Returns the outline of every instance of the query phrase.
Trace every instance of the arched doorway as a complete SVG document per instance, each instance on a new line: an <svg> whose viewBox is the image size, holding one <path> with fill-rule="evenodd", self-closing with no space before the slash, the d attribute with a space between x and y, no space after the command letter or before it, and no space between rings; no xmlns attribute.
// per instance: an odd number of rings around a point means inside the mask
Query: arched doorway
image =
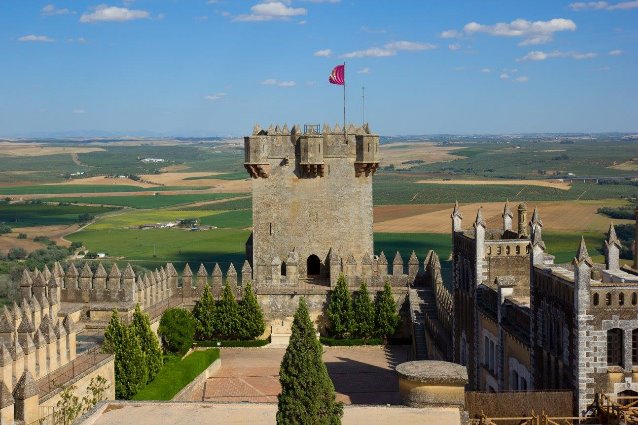
<svg viewBox="0 0 638 425"><path fill-rule="evenodd" d="M310 276L316 276L320 275L320 270L321 264L320 260L318 256L313 254L308 257L307 262L307 275Z"/></svg>
<svg viewBox="0 0 638 425"><path fill-rule="evenodd" d="M628 405L634 403L635 403L638 398L638 392L628 389L617 393L618 401L618 403L622 405Z"/></svg>

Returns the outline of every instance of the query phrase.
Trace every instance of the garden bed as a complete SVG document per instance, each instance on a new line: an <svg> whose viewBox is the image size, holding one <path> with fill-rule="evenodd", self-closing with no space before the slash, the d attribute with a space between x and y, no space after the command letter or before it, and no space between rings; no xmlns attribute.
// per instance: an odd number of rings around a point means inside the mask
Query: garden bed
<svg viewBox="0 0 638 425"><path fill-rule="evenodd" d="M164 364L155 379L136 394L133 400L170 400L181 390L213 363L219 356L219 350L213 348L205 351L196 351L187 356L183 359L173 356L166 358Z"/></svg>

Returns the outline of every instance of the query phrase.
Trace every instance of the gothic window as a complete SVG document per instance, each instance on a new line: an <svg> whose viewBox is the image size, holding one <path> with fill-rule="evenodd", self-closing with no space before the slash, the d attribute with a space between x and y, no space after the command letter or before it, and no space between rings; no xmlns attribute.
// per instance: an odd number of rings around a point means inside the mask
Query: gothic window
<svg viewBox="0 0 638 425"><path fill-rule="evenodd" d="M593 304L594 306L598 306L599 302L599 295L598 293L594 293L593 296Z"/></svg>
<svg viewBox="0 0 638 425"><path fill-rule="evenodd" d="M499 246L497 248L497 255L501 255L502 253L502 248L503 247Z"/></svg>
<svg viewBox="0 0 638 425"><path fill-rule="evenodd" d="M506 246L506 255L510 255L510 250L511 250L510 246Z"/></svg>
<svg viewBox="0 0 638 425"><path fill-rule="evenodd" d="M516 254L519 255L520 253L520 246L516 246Z"/></svg>
<svg viewBox="0 0 638 425"><path fill-rule="evenodd" d="M638 329L633 329L632 332L632 364L634 365L638 365Z"/></svg>
<svg viewBox="0 0 638 425"><path fill-rule="evenodd" d="M623 353L624 349L623 342L623 333L622 329L615 328L607 331L607 362L608 366L623 366Z"/></svg>
<svg viewBox="0 0 638 425"><path fill-rule="evenodd" d="M632 293L632 305L636 305L638 300L637 294L635 293L636 292Z"/></svg>
<svg viewBox="0 0 638 425"><path fill-rule="evenodd" d="M519 384L518 386L519 380L519 376L517 372L516 371L512 371L511 386L511 388L510 389L515 391L518 390L519 390Z"/></svg>
<svg viewBox="0 0 638 425"><path fill-rule="evenodd" d="M281 276L286 276L286 264L287 263L283 262L281 264Z"/></svg>
<svg viewBox="0 0 638 425"><path fill-rule="evenodd" d="M524 378L520 378L520 382L519 389L521 391L527 391L527 380Z"/></svg>
<svg viewBox="0 0 638 425"><path fill-rule="evenodd" d="M611 293L606 293L606 305L609 306L611 305Z"/></svg>
<svg viewBox="0 0 638 425"><path fill-rule="evenodd" d="M619 306L623 306L624 304L625 297L624 293L620 292L618 300Z"/></svg>

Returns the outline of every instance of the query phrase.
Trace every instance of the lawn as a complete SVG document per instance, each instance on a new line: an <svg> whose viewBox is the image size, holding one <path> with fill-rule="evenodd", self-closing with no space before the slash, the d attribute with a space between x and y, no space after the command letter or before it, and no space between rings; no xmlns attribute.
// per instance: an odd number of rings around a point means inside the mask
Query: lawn
<svg viewBox="0 0 638 425"><path fill-rule="evenodd" d="M192 203L202 201L206 201L230 198L244 195L246 194L226 193L206 193L204 194L164 195L128 196L93 196L77 198L53 198L47 200L61 202L77 202L93 204L125 206L133 208L146 209L159 208Z"/></svg>
<svg viewBox="0 0 638 425"><path fill-rule="evenodd" d="M219 349L215 348L203 351L196 351L187 356L183 360L178 357L168 357L155 379L147 385L133 397L133 400L171 400L174 396L214 362L220 357Z"/></svg>
<svg viewBox="0 0 638 425"><path fill-rule="evenodd" d="M0 205L0 222L5 222L9 224L13 227L23 227L49 225L64 225L76 223L78 219L79 215L87 213L93 215L103 214L117 209L118 208L112 208L92 206L64 205L63 206L44 204L13 204L9 205Z"/></svg>

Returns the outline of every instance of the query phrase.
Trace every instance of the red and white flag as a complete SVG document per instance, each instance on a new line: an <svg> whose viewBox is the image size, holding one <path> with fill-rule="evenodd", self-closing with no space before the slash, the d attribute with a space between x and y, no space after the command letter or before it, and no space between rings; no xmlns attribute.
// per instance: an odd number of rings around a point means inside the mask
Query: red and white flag
<svg viewBox="0 0 638 425"><path fill-rule="evenodd" d="M331 73L329 78L329 82L332 84L339 85L345 85L345 64L335 66Z"/></svg>

